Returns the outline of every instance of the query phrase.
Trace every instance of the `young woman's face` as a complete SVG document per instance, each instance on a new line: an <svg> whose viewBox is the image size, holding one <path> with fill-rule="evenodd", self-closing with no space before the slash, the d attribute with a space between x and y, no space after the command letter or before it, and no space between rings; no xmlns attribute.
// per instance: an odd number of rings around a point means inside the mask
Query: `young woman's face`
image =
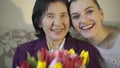
<svg viewBox="0 0 120 68"><path fill-rule="evenodd" d="M68 32L69 26L69 18L67 8L63 3L59 2L53 2L55 3L50 3L48 9L45 13L45 14L42 19L42 25L40 25L43 29L45 33L47 40L60 40L64 39L64 38Z"/></svg>
<svg viewBox="0 0 120 68"><path fill-rule="evenodd" d="M99 10L96 4L93 4L95 3L91 0L78 0L73 2L72 2L70 6L70 14L73 26L75 29L76 30L80 33L86 38L91 38L98 34L101 29L102 29L102 25L101 21L103 20L103 13L102 9Z"/></svg>

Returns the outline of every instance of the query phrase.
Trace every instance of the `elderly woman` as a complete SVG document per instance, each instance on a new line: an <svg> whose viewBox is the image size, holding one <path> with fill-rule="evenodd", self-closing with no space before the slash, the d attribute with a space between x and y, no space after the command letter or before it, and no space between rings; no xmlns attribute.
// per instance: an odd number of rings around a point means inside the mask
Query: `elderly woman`
<svg viewBox="0 0 120 68"><path fill-rule="evenodd" d="M72 48L76 51L77 54L80 54L83 49L89 51L89 62L87 66L87 68L100 68L100 64L99 64L97 56L99 55L98 51L92 46L89 43L75 39L70 36L68 31L70 26L70 22L68 12L67 5L68 1L66 0L36 0L36 2L33 11L32 19L34 27L36 31L36 35L39 39L23 44L17 47L13 60L13 68L19 67L21 62L24 60L27 60L27 56L26 54L28 51L31 55L32 56L37 57L36 54L37 51L43 49L41 48L45 48L49 50L53 49L56 50L64 49L68 50Z"/></svg>
<svg viewBox="0 0 120 68"><path fill-rule="evenodd" d="M120 68L120 51L119 53L120 45L120 33L119 29L115 29L109 28L110 27L104 25L103 22L104 15L103 11L97 1L98 0L71 0L70 5L70 14L72 22L72 24L75 30L79 32L82 36L89 40L89 42L90 42L97 48L105 62L105 64L106 67L103 68Z"/></svg>

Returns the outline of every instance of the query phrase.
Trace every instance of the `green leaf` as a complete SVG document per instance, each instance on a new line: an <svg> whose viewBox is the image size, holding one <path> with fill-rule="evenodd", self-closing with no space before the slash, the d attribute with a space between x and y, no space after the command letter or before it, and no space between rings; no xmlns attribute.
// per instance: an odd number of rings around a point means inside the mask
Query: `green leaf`
<svg viewBox="0 0 120 68"><path fill-rule="evenodd" d="M39 52L38 50L37 55L38 60L41 60L40 51Z"/></svg>
<svg viewBox="0 0 120 68"><path fill-rule="evenodd" d="M37 62L34 57L31 56L29 52L27 52L27 59L29 63L32 67L32 68L36 68L37 66Z"/></svg>
<svg viewBox="0 0 120 68"><path fill-rule="evenodd" d="M30 64L31 64L31 54L30 56L29 52L27 52L27 59Z"/></svg>
<svg viewBox="0 0 120 68"><path fill-rule="evenodd" d="M34 57L31 57L31 62L32 68L36 68L37 66L37 62Z"/></svg>

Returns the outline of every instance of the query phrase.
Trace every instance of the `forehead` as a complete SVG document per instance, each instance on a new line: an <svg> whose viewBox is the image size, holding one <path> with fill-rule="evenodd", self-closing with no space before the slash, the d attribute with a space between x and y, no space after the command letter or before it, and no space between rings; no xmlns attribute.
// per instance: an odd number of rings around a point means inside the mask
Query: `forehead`
<svg viewBox="0 0 120 68"><path fill-rule="evenodd" d="M55 12L67 11L67 7L61 2L52 2L54 3L50 3L48 7L47 12L52 12L57 13Z"/></svg>
<svg viewBox="0 0 120 68"><path fill-rule="evenodd" d="M96 6L93 1L94 0L75 0L77 1L73 1L70 6L71 11L76 11L77 9L80 10L78 9L84 10L86 8L91 6L96 7Z"/></svg>

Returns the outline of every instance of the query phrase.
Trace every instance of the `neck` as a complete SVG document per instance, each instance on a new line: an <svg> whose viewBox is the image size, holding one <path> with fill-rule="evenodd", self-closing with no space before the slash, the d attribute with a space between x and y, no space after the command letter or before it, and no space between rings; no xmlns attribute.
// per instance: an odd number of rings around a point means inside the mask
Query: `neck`
<svg viewBox="0 0 120 68"><path fill-rule="evenodd" d="M95 35L93 39L92 37L92 41L90 38L90 42L95 43L93 44L98 44L104 40L108 35L110 32L111 31L107 28L104 28L100 30L100 32Z"/></svg>
<svg viewBox="0 0 120 68"><path fill-rule="evenodd" d="M47 40L47 42L49 49L54 49L59 47L63 40L64 39L60 40Z"/></svg>

